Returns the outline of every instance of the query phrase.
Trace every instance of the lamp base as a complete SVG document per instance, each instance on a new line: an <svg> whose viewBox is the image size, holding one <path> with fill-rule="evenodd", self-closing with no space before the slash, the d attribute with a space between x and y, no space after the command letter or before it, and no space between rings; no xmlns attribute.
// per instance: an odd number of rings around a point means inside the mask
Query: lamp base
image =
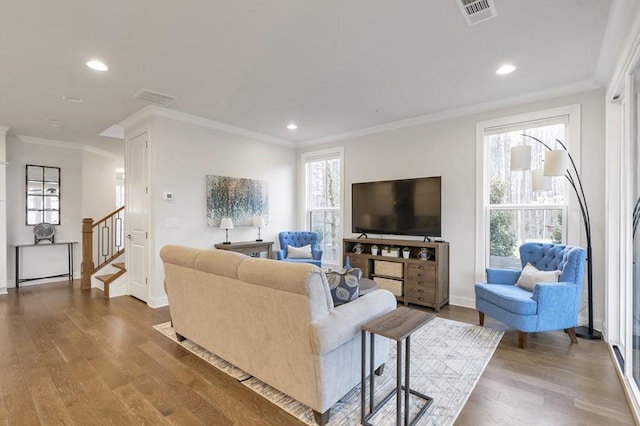
<svg viewBox="0 0 640 426"><path fill-rule="evenodd" d="M257 239L254 241L258 242L262 242L264 240L262 239Z"/></svg>
<svg viewBox="0 0 640 426"><path fill-rule="evenodd" d="M589 327L585 326L577 326L579 327L575 327L575 332L577 337L590 340L597 340L602 339L602 333L597 330L593 329L591 333L589 333Z"/></svg>
<svg viewBox="0 0 640 426"><path fill-rule="evenodd" d="M230 241L226 241L221 244L223 244L227 245L232 243Z"/></svg>

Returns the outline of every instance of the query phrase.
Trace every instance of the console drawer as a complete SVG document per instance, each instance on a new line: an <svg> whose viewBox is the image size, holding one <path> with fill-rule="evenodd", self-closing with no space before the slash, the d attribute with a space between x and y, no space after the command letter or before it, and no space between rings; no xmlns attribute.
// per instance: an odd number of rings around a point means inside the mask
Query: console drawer
<svg viewBox="0 0 640 426"><path fill-rule="evenodd" d="M423 264L410 263L408 269L408 278L407 276L409 282L416 282L431 283L435 284L436 280L436 270L435 266L431 265Z"/></svg>

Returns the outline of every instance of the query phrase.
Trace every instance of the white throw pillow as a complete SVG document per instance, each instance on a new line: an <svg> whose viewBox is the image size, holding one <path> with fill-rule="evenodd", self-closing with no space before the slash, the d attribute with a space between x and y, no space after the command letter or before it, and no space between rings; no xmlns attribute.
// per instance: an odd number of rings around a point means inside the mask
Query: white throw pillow
<svg viewBox="0 0 640 426"><path fill-rule="evenodd" d="M312 257L311 249L311 245L310 244L300 247L295 247L288 245L287 250L287 258L296 259L311 259Z"/></svg>
<svg viewBox="0 0 640 426"><path fill-rule="evenodd" d="M546 282L557 282L562 272L557 270L549 271L541 271L529 263L527 263L515 285L526 290L532 292L537 283Z"/></svg>

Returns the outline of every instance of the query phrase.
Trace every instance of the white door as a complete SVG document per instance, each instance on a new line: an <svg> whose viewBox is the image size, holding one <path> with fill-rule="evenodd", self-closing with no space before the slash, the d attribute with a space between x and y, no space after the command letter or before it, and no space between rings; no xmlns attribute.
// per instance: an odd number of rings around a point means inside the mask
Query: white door
<svg viewBox="0 0 640 426"><path fill-rule="evenodd" d="M130 140L128 144L128 159L126 171L127 192L129 200L127 204L127 223L129 228L127 254L127 268L129 279L129 294L146 302L148 301L147 263L148 235L148 210L147 159L148 133L144 132Z"/></svg>

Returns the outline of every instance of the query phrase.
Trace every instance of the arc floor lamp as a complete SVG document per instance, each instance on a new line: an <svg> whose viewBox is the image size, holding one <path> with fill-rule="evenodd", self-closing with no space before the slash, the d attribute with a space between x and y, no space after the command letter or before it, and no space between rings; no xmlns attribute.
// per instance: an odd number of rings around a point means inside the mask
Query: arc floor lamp
<svg viewBox="0 0 640 426"><path fill-rule="evenodd" d="M593 285L591 232L590 217L582 183L577 168L573 159L564 143L557 139L556 140L563 148L559 150L554 150L548 145L537 138L523 133L522 136L532 139L546 147L543 176L565 176L575 193L578 200L585 230L587 246L587 283L588 305L588 326L576 326L576 336L587 339L602 339L602 334L593 328ZM522 145L512 148L512 170L526 170L531 169L531 147L524 145L527 149L523 149ZM571 162L571 168L568 167Z"/></svg>

